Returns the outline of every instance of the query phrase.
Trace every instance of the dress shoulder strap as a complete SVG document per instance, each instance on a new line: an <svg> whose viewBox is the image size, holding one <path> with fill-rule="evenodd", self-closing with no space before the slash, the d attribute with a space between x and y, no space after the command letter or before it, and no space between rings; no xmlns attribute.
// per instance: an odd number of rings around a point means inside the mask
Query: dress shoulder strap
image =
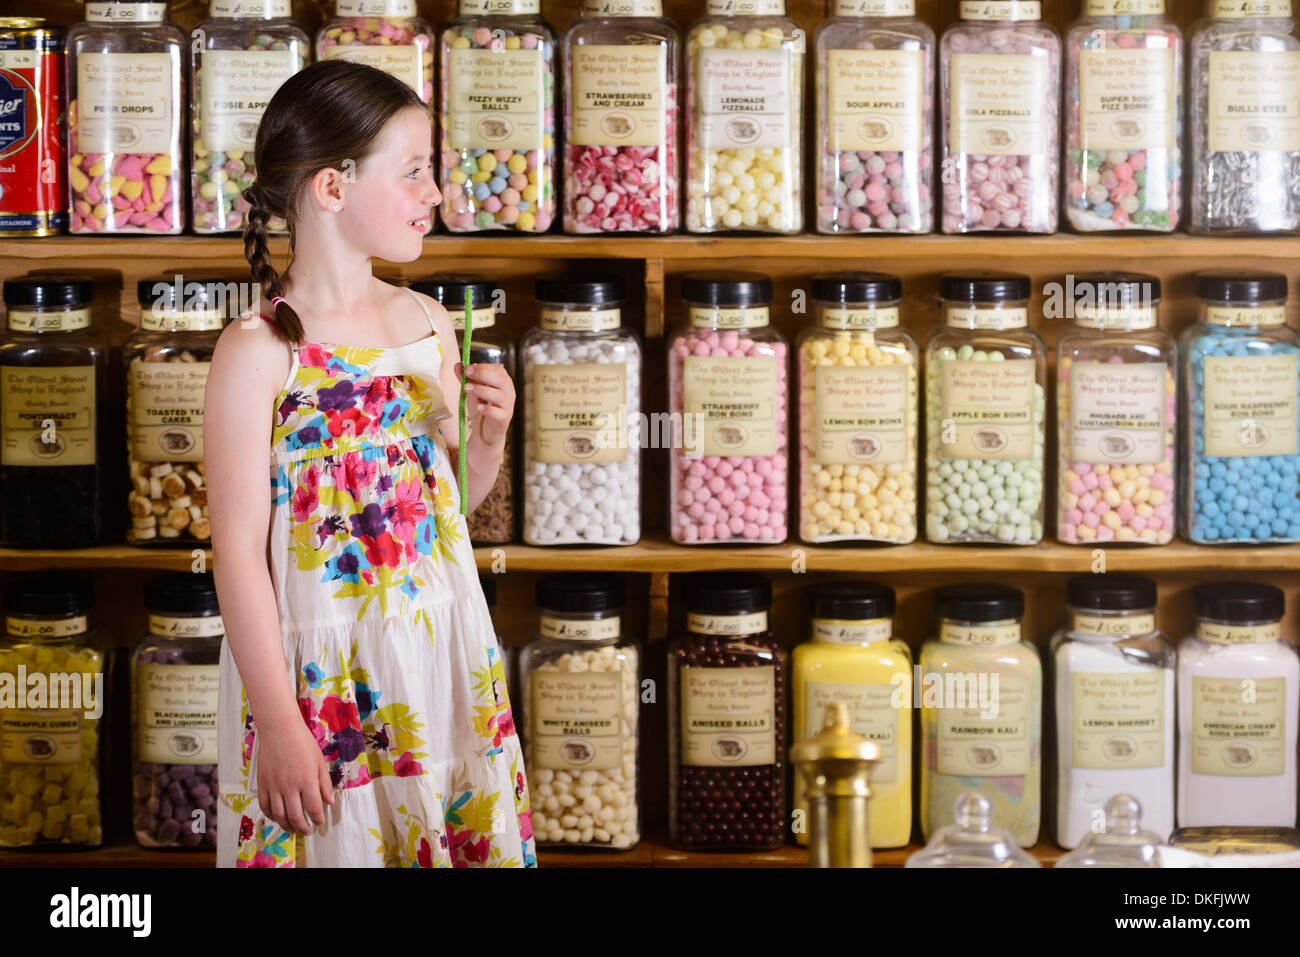
<svg viewBox="0 0 1300 957"><path fill-rule="evenodd" d="M409 287L404 287L422 310L430 326L432 332L436 335L438 330L431 312L421 297L414 290Z"/></svg>

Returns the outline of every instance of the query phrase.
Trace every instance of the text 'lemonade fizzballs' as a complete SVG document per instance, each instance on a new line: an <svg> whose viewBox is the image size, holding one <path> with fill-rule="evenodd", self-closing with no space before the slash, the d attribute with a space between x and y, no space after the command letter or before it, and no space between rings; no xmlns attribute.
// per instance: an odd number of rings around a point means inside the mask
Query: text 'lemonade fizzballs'
<svg viewBox="0 0 1300 957"><path fill-rule="evenodd" d="M530 545L597 544L634 544L640 539L640 394L642 351L638 336L622 322L624 283L615 277L596 280L538 280L536 287L540 324L525 335L521 343L524 387L523 538Z"/></svg>
<svg viewBox="0 0 1300 957"><path fill-rule="evenodd" d="M942 232L952 234L978 231L1055 232L1058 216L1060 40L1054 29L1043 24L1041 0L1011 0L995 3L965 0L960 5L962 20L946 29L939 43L942 141L941 178L943 194Z"/></svg>
<svg viewBox="0 0 1300 957"><path fill-rule="evenodd" d="M687 116L686 226L693 234L737 229L792 234L802 231L802 144L804 31L785 14L785 0L706 0L706 14L688 30L686 58Z"/></svg>
<svg viewBox="0 0 1300 957"><path fill-rule="evenodd" d="M1297 441L1297 402L1300 397L1300 375L1297 371L1300 337L1285 323L1286 277L1275 273L1209 272L1197 274L1198 321L1186 330L1180 344L1184 434L1184 485L1183 534L1193 542L1300 542L1300 452Z"/></svg>
<svg viewBox="0 0 1300 957"><path fill-rule="evenodd" d="M1045 399L1046 355L1042 339L1028 327L1029 276L1010 273L945 273L939 282L945 324L933 334L926 348L926 495L927 537L933 542L1039 543L1043 534Z"/></svg>
<svg viewBox="0 0 1300 957"><path fill-rule="evenodd" d="M1065 87L1066 109L1065 192L1069 224L1080 231L1136 229L1172 232L1180 221L1183 96L1182 36L1176 24L1165 15L1166 0L1084 0L1083 15L1068 30Z"/></svg>
<svg viewBox="0 0 1300 957"><path fill-rule="evenodd" d="M180 234L187 225L183 182L182 124L184 113L184 34L165 19L167 3L92 2L86 5L86 20L69 31L67 68L69 148L69 177L72 233L141 233Z"/></svg>
<svg viewBox="0 0 1300 957"><path fill-rule="evenodd" d="M639 765L639 650L634 636L624 629L625 585L621 579L610 575L575 574L543 578L535 586L540 625L520 654L520 674L524 689L524 734L529 781L534 791L532 821L538 844L629 849L640 841Z"/></svg>
<svg viewBox="0 0 1300 957"><path fill-rule="evenodd" d="M1140 544L1164 544L1172 539L1176 522L1175 455L1177 429L1176 360L1174 341L1158 327L1159 278L1141 273L1090 273L1066 278L1075 321L1058 343L1057 374L1058 440L1059 447L1057 537L1064 543L1122 542Z"/></svg>
<svg viewBox="0 0 1300 957"><path fill-rule="evenodd" d="M565 107L564 112L564 232L574 234L608 232L667 233L677 230L679 169L677 81L680 37L674 24L663 16L662 0L585 0L563 39Z"/></svg>
<svg viewBox="0 0 1300 957"><path fill-rule="evenodd" d="M305 66L311 41L293 22L291 0L210 0L209 19L199 24L191 33L190 96L193 152L191 170L191 223L197 234L241 231L250 204L241 195L256 179L254 148L261 115L279 85ZM283 232L285 223L276 217L269 226Z"/></svg>
<svg viewBox="0 0 1300 957"><path fill-rule="evenodd" d="M930 27L915 17L915 0L838 0L831 6L834 16L818 25L814 38L816 73L818 183L817 190L817 231L821 233L887 232L913 233L928 232L933 228L933 183L934 35Z"/></svg>
<svg viewBox="0 0 1300 957"><path fill-rule="evenodd" d="M669 525L672 541L682 544L709 542L781 542L787 537L788 408L787 345L779 332L770 326L771 279L758 273L690 273L682 278L682 296L687 325L674 334L668 347L670 412L679 423L671 445Z"/></svg>
<svg viewBox="0 0 1300 957"><path fill-rule="evenodd" d="M427 103L433 103L434 41L432 30L428 23L419 17L416 0L337 0L335 17L325 22L316 35L316 57L318 61L335 58L342 58L374 67L405 81Z"/></svg>
<svg viewBox="0 0 1300 957"><path fill-rule="evenodd" d="M453 232L507 229L530 233L545 233L554 221L556 205L556 43L553 29L540 17L540 0L504 0L487 4L482 0L461 0L457 19L441 33L441 158L439 184L443 194L442 221Z"/></svg>
<svg viewBox="0 0 1300 957"><path fill-rule="evenodd" d="M1191 201L1189 229L1198 233L1239 232L1291 232L1300 229L1300 130L1297 126L1294 88L1300 45L1290 0L1211 0L1209 18L1198 22L1189 43L1189 101Z"/></svg>
<svg viewBox="0 0 1300 957"><path fill-rule="evenodd" d="M799 538L808 543L851 540L905 543L915 540L917 528L916 474L919 379L917 344L900 325L901 281L883 273L845 273L814 276L812 293L816 325L802 330L797 343L799 406Z"/></svg>

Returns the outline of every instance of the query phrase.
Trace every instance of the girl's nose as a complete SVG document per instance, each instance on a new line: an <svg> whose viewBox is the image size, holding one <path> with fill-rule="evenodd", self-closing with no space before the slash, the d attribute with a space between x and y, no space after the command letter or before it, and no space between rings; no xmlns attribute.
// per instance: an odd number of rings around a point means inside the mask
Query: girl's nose
<svg viewBox="0 0 1300 957"><path fill-rule="evenodd" d="M431 170L426 185L427 187L422 197L422 202L435 206L440 204L442 200L442 195L438 189Z"/></svg>

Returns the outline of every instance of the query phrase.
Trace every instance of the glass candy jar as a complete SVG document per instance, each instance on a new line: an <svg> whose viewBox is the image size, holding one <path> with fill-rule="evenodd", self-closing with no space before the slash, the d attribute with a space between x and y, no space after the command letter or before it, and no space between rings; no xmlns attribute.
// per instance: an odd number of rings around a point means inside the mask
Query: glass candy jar
<svg viewBox="0 0 1300 957"><path fill-rule="evenodd" d="M418 15L417 0L336 0L336 16L323 24L317 33L315 45L317 61L340 58L374 67L403 80L427 103L433 104L434 40L432 28Z"/></svg>

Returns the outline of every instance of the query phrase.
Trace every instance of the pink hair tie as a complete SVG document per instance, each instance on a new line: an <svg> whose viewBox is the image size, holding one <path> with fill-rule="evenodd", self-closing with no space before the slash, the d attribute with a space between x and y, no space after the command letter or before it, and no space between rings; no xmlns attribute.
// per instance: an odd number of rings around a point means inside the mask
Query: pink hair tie
<svg viewBox="0 0 1300 957"><path fill-rule="evenodd" d="M286 301L283 297L276 296L272 298L271 302L272 302L273 307L277 305Z"/></svg>

